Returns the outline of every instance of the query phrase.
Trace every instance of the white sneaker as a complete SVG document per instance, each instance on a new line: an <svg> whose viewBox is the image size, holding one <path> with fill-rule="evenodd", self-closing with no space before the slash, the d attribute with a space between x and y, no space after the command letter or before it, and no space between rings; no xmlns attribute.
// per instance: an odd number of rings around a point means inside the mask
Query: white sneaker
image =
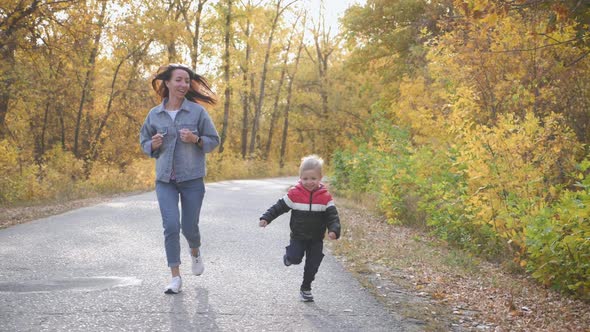
<svg viewBox="0 0 590 332"><path fill-rule="evenodd" d="M201 275L204 271L204 266L203 262L201 249L199 247L199 255L195 257L195 256L192 255L192 249L189 250L190 258L191 256L191 261L192 273L197 276Z"/></svg>
<svg viewBox="0 0 590 332"><path fill-rule="evenodd" d="M167 294L177 294L182 291L181 290L182 284L182 280L180 276L176 276L178 277L173 277L169 285L166 287L165 292Z"/></svg>

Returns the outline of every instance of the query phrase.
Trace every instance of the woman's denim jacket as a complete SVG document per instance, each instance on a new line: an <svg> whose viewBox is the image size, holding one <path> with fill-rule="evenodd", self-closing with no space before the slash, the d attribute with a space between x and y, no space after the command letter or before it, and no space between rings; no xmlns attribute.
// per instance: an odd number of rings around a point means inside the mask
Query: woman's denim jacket
<svg viewBox="0 0 590 332"><path fill-rule="evenodd" d="M206 176L205 154L212 151L220 143L220 139L212 121L204 107L197 103L185 99L174 121L165 110L166 98L161 104L151 109L146 118L140 132L140 142L143 152L151 157L156 158L156 181L170 182L173 168L176 181L180 182L200 178ZM186 127L202 139L202 148L196 144L182 142L178 131ZM151 152L152 137L157 133L164 134L162 147Z"/></svg>

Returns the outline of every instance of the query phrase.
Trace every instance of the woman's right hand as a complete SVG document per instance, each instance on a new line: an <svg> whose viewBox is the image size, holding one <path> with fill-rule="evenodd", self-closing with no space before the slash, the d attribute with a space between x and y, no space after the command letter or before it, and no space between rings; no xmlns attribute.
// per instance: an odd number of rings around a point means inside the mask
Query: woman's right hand
<svg viewBox="0 0 590 332"><path fill-rule="evenodd" d="M260 219L259 224L260 227L265 227L269 224L268 223L266 220L262 219Z"/></svg>
<svg viewBox="0 0 590 332"><path fill-rule="evenodd" d="M163 142L163 135L159 133L158 133L153 136L152 137L152 141L151 148L152 146L152 151L154 151L158 149L162 146Z"/></svg>

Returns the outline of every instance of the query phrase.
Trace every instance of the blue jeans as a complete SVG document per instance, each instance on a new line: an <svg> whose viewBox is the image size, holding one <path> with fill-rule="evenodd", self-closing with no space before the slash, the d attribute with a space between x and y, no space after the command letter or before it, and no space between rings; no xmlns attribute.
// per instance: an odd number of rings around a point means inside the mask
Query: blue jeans
<svg viewBox="0 0 590 332"><path fill-rule="evenodd" d="M193 180L178 182L172 181L168 183L156 181L156 192L163 223L165 243L165 248L168 266L173 267L179 266L181 262L180 257L180 231L182 227L182 232L188 243L190 248L199 248L201 245L199 227L199 217L205 190L203 178L199 178ZM181 214L178 205L180 199L181 205Z"/></svg>

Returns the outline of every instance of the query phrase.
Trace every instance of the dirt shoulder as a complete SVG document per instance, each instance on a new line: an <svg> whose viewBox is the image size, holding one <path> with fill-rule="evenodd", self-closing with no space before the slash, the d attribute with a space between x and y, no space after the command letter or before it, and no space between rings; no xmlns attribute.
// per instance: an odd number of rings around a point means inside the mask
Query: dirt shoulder
<svg viewBox="0 0 590 332"><path fill-rule="evenodd" d="M590 331L590 304L564 296L543 287L527 276L508 272L500 266L479 260L462 251L448 247L440 241L419 230L387 224L384 219L349 201L338 199L338 207L343 226L343 235L339 241L331 241L330 248L343 262L380 301L402 316L420 321L426 331Z"/></svg>
<svg viewBox="0 0 590 332"><path fill-rule="evenodd" d="M389 225L383 218L352 202L339 198L338 207L343 226L342 238L337 241L327 241L328 247L351 273L385 305L408 321L427 331L590 331L590 304L575 300L544 288L526 276L509 273L499 266L481 261L465 253L447 246L423 232L411 228ZM94 205L117 197L135 194L127 193L105 197L98 197L26 207L0 208L0 229L21 223L62 213L82 207Z"/></svg>
<svg viewBox="0 0 590 332"><path fill-rule="evenodd" d="M36 205L29 206L9 207L0 207L0 229L38 219L60 214L78 208L95 205L112 199L118 197L131 196L129 195L139 194L139 192L131 192L129 193L114 194L109 196L94 197L68 201L40 203Z"/></svg>

